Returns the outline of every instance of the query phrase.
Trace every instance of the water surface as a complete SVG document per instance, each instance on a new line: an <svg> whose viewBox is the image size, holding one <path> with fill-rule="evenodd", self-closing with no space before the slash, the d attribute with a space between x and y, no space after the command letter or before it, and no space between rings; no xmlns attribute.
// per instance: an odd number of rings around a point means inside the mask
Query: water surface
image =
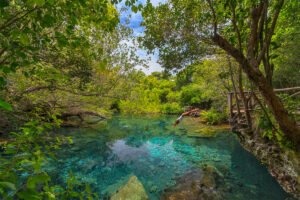
<svg viewBox="0 0 300 200"><path fill-rule="evenodd" d="M68 177L70 170L79 181L89 183L96 192L103 198L123 184L127 178L134 175L143 185L150 199L157 200L167 191L171 192L186 174L199 171L199 174L204 173L203 166L211 166L221 174L223 181L219 187L228 187L222 192L223 199L233 200L237 199L258 200L282 200L289 197L269 174L264 166L249 153L241 147L235 135L227 131L221 131L214 137L198 137L201 133L200 125L192 119L184 119L183 123L175 128L171 125L175 118L168 116L117 116L93 128L69 129L61 129L61 133L72 136L75 143L58 151L56 160L50 160L46 168L57 183L64 184Z"/></svg>

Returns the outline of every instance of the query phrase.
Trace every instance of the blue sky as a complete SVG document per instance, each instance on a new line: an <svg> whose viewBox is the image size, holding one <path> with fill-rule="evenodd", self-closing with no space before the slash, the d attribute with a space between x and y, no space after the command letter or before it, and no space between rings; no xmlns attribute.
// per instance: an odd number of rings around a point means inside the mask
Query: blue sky
<svg viewBox="0 0 300 200"><path fill-rule="evenodd" d="M145 27L144 27L140 25L143 20L143 18L140 11L136 13L132 12L130 8L125 11L121 11L121 7L125 7L124 2L123 0L117 7L120 12L120 19L121 23L129 27L133 30L133 33L134 37L142 36L144 33ZM150 74L155 71L162 71L162 69L160 65L157 61L158 61L158 50L157 52L156 50L154 54L147 54L146 50L142 49L139 48L137 51L137 55L142 58L146 60L148 60L147 64L150 68L145 68L141 66L136 66L137 69L141 69L143 71L147 74ZM151 0L151 3L155 6L159 5L159 3L163 3L167 1L165 0ZM139 0L137 4L143 4L143 6L146 2L146 0ZM126 22L127 19L129 19L129 23L127 25ZM132 41L128 41L129 44Z"/></svg>

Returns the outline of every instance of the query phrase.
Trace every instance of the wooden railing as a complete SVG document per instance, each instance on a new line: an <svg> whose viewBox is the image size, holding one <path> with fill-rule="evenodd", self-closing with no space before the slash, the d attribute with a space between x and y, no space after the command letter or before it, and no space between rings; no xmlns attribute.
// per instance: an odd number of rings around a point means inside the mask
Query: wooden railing
<svg viewBox="0 0 300 200"><path fill-rule="evenodd" d="M246 113L245 107L242 100L241 93L230 92L229 91L228 96L229 117L229 121L232 127L232 129L234 129L247 126L246 117L245 113ZM263 101L258 91L245 91L244 94L248 109L246 110L251 113L256 110L260 110L262 106ZM296 97L294 96L300 95L300 87L294 87L292 88L287 88L275 89L273 90L277 93L289 93L290 97ZM295 113L296 114L300 113L300 111Z"/></svg>

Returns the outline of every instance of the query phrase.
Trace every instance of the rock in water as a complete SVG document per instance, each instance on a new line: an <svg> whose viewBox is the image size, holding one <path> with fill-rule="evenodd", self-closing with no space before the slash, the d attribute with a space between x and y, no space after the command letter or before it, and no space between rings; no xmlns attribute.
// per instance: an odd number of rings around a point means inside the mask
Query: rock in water
<svg viewBox="0 0 300 200"><path fill-rule="evenodd" d="M145 190L142 184L138 179L136 176L131 176L126 184L119 189L117 193L116 193L111 196L111 200L147 200L149 199Z"/></svg>

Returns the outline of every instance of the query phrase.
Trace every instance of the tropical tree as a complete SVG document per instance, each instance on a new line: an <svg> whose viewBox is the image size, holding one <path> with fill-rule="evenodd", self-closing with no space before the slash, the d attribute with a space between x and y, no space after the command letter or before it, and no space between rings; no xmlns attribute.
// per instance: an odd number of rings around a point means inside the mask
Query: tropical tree
<svg viewBox="0 0 300 200"><path fill-rule="evenodd" d="M162 64L168 69L181 68L193 62L197 62L216 49L210 46L218 47L222 49L235 59L239 64L240 69L244 72L252 83L259 91L273 114L281 129L289 139L300 145L300 130L293 118L291 119L281 100L276 95L271 84L273 73L272 65L270 63L270 51L272 40L281 10L286 7L299 5L299 1L286 1L282 0L272 1L240 1L204 0L198 1L176 0L172 0L155 8L149 3L143 12L145 20L144 24L146 28L143 44L151 51L159 47Z"/></svg>
<svg viewBox="0 0 300 200"><path fill-rule="evenodd" d="M0 82L3 87L6 81L5 74L13 72L20 67L24 68L38 62L49 61L50 56L54 59L60 54L68 55L72 54L74 59L81 48L90 46L92 42L89 37L92 37L96 30L107 31L111 30L118 24L118 15L116 10L107 0L85 1L70 1L60 0L56 1L50 0L23 0L19 1L2 1L0 8L0 55L1 75ZM86 58L91 52L81 51ZM70 63L63 63L66 65L73 65Z"/></svg>

